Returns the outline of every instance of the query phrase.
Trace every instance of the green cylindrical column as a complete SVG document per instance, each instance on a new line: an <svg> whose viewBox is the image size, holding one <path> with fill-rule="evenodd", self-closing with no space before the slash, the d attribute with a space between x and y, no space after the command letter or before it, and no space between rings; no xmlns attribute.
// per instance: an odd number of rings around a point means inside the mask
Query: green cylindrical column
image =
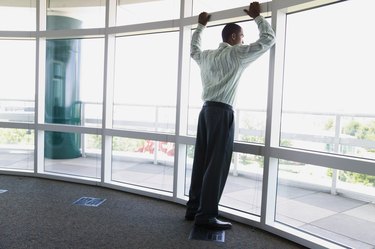
<svg viewBox="0 0 375 249"><path fill-rule="evenodd" d="M50 123L74 125L81 125L81 104L79 95L80 85L79 83L80 73L79 67L80 63L80 42L76 39L57 39L55 40L47 40L46 45L46 85L45 108L45 122ZM45 131L45 157L55 159L66 159L80 157L81 140L80 135L74 133L54 132ZM75 29L81 27L81 21L69 17L61 16L47 16L47 30Z"/></svg>

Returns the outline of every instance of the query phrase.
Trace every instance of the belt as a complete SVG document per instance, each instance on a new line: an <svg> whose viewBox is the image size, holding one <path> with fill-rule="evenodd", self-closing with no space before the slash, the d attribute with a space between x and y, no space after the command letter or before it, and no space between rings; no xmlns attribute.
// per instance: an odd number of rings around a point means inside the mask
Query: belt
<svg viewBox="0 0 375 249"><path fill-rule="evenodd" d="M211 101L208 101L204 102L203 108L204 107L218 107L227 109L232 110L233 110L232 106L228 104L220 102Z"/></svg>

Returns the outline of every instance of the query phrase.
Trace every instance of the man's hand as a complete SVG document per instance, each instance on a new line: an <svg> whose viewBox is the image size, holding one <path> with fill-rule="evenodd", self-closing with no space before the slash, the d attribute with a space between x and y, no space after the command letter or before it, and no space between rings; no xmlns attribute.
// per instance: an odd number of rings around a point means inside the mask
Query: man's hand
<svg viewBox="0 0 375 249"><path fill-rule="evenodd" d="M259 2L252 2L249 7L249 10L245 9L244 8L244 12L246 12L250 17L254 19L260 15L260 6Z"/></svg>
<svg viewBox="0 0 375 249"><path fill-rule="evenodd" d="M207 12L204 12L200 13L199 17L198 22L203 25L206 26L207 22L210 20L211 16L211 14L210 16Z"/></svg>

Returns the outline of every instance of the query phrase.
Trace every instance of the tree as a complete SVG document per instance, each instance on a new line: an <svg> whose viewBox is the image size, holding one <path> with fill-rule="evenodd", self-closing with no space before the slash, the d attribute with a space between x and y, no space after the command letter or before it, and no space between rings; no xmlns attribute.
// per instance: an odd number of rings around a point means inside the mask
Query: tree
<svg viewBox="0 0 375 249"><path fill-rule="evenodd" d="M33 144L34 138L31 134L30 130L20 129L0 129L0 143L3 144Z"/></svg>
<svg viewBox="0 0 375 249"><path fill-rule="evenodd" d="M354 120L353 120L341 129L341 133L352 136L361 139L366 140L375 141L375 121L372 121L367 124L364 124ZM361 183L365 185L371 186L375 186L375 176L353 172L347 171L339 171L339 179L345 182L354 183ZM332 170L329 170L327 173L328 176L332 176ZM375 152L375 148L373 149L367 149L368 152ZM329 128L329 125L325 126Z"/></svg>

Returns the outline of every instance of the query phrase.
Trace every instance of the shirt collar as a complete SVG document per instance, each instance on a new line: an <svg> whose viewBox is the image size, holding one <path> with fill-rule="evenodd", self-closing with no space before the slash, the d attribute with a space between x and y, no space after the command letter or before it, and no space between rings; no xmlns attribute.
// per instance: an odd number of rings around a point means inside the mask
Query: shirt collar
<svg viewBox="0 0 375 249"><path fill-rule="evenodd" d="M221 42L219 46L219 48L231 47L231 45L225 42Z"/></svg>

